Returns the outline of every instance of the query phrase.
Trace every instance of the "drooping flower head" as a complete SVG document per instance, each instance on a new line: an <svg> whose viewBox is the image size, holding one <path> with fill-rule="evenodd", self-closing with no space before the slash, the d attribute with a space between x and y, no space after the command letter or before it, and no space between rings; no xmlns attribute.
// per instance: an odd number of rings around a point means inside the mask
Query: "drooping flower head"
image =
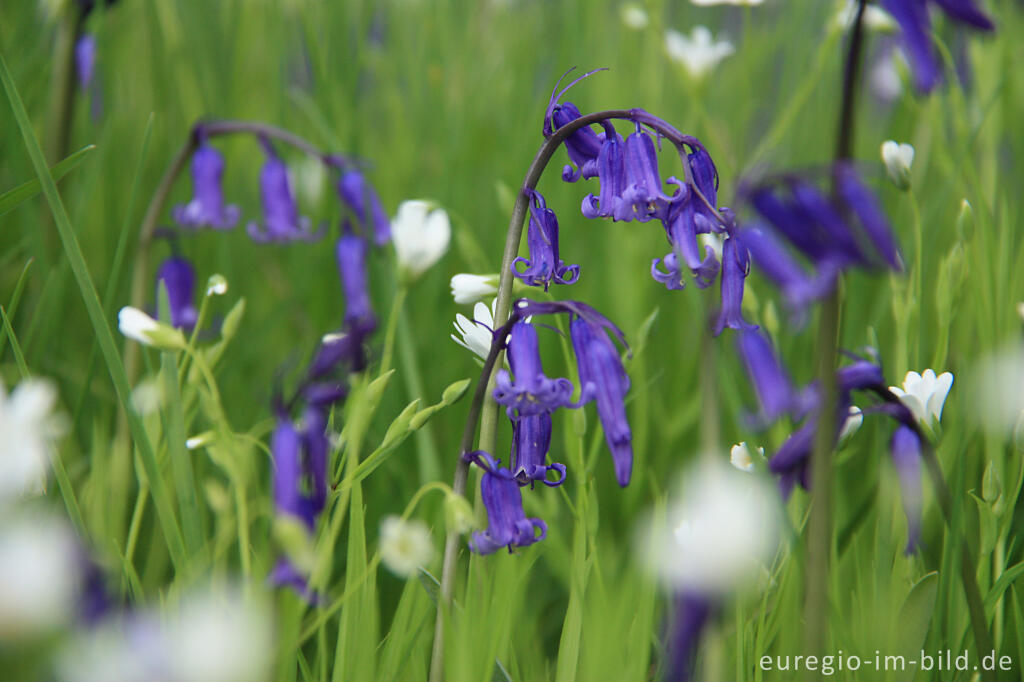
<svg viewBox="0 0 1024 682"><path fill-rule="evenodd" d="M527 240L530 252L530 259L519 257L512 262L513 274L529 286L542 286L546 292L551 282L566 285L575 283L579 277L580 269L578 265L566 266L559 256L559 239L557 218L553 210L547 207L543 196L535 190L530 190L533 206L530 213ZM526 265L523 270L518 269L519 264Z"/></svg>
<svg viewBox="0 0 1024 682"><path fill-rule="evenodd" d="M509 469L500 466L500 460L494 460L487 452L477 451L463 456L464 460L476 464L485 471L481 479L481 498L487 512L489 525L486 530L473 532L469 544L470 549L479 554L489 554L507 546L510 552L516 547L524 547L544 539L547 529L546 523L538 518L527 518L523 509L520 486Z"/></svg>
<svg viewBox="0 0 1024 682"><path fill-rule="evenodd" d="M79 88L83 91L87 90L92 81L96 60L96 39L94 35L89 33L85 33L79 38L74 47L74 52L75 70Z"/></svg>
<svg viewBox="0 0 1024 682"><path fill-rule="evenodd" d="M268 242L283 243L297 240L310 241L320 236L313 233L310 218L300 215L297 204L291 188L286 164L276 154L269 144L264 143L267 157L260 174L260 190L264 216L262 225L251 221L247 227L248 235L255 241L264 243Z"/></svg>
<svg viewBox="0 0 1024 682"><path fill-rule="evenodd" d="M187 204L175 206L172 210L172 218L182 226L192 228L209 227L222 230L233 228L240 216L240 209L235 205L225 205L222 190L222 179L225 166L224 159L220 152L206 141L201 130L197 133L200 137L199 147L193 154L191 168L194 196Z"/></svg>
<svg viewBox="0 0 1024 682"><path fill-rule="evenodd" d="M572 382L565 378L549 379L543 372L536 329L532 324L520 320L512 326L508 342L508 356L511 373L503 368L496 374L495 402L505 406L510 418L529 416L552 411L558 408L571 405Z"/></svg>
<svg viewBox="0 0 1024 682"><path fill-rule="evenodd" d="M905 47L914 75L915 84L919 91L926 93L931 91L942 79L940 61L931 42L932 29L929 8L932 4L937 5L953 20L979 30L988 31L994 30L994 25L974 0L880 0L881 6L892 15L900 27Z"/></svg>
<svg viewBox="0 0 1024 682"><path fill-rule="evenodd" d="M834 184L834 196L826 195L810 178L794 175L777 178L745 189L743 193L761 219L738 231L737 236L750 252L758 269L777 285L792 309L800 313L813 301L821 299L832 291L841 271L855 267L873 269L884 268L901 270L901 260L891 228L876 197L861 181L853 165L843 162L834 165L828 176ZM808 261L809 267L802 266L789 252L782 242L787 242Z"/></svg>
<svg viewBox="0 0 1024 682"><path fill-rule="evenodd" d="M571 164L564 167L561 178L568 182L575 182L581 178L588 179L597 175L597 160L601 149L602 137L587 125L577 130L567 137L565 145ZM559 103L560 98L575 84L593 74L606 69L596 69L586 73L571 82L564 88L559 90L562 80L574 69L569 69L557 82L552 92L544 119L543 133L546 138L551 136L559 128L572 121L581 117L579 109L571 102Z"/></svg>
<svg viewBox="0 0 1024 682"><path fill-rule="evenodd" d="M352 234L344 234L339 239L336 246L336 256L346 304L344 319L346 330L363 338L371 333L376 327L376 317L373 311L369 295L366 265L367 243L362 237Z"/></svg>
<svg viewBox="0 0 1024 682"><path fill-rule="evenodd" d="M157 273L157 300L159 301L161 284L166 288L168 297L170 321L173 327L189 330L196 324L198 313L193 303L194 297L195 272L188 260L179 256L173 256L166 259L161 265Z"/></svg>

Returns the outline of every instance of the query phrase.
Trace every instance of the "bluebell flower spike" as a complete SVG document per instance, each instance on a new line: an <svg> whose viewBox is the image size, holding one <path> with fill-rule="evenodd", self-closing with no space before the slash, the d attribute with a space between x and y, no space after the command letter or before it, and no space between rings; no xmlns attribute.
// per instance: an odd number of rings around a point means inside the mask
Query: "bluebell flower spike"
<svg viewBox="0 0 1024 682"><path fill-rule="evenodd" d="M530 258L517 257L512 263L513 274L519 279L529 286L542 286L546 292L551 283L570 285L578 280L580 272L579 265L566 266L560 258L559 247L559 231L557 218L553 210L547 207L544 197L538 191L530 190L533 206L530 212L527 236ZM521 270L517 267L521 264L526 267Z"/></svg>

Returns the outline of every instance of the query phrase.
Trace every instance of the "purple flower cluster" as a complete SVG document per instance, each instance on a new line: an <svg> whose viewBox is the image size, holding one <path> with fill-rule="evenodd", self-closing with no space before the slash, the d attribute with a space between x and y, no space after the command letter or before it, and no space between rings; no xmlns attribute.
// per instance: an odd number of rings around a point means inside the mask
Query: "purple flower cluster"
<svg viewBox="0 0 1024 682"><path fill-rule="evenodd" d="M905 47L914 75L916 87L922 92L929 92L941 82L942 76L940 61L931 42L932 31L929 6L937 4L952 20L983 31L994 31L994 25L974 0L880 0L881 6L890 13L900 26Z"/></svg>
<svg viewBox="0 0 1024 682"><path fill-rule="evenodd" d="M584 125L567 136L564 143L571 163L563 168L562 177L566 182L597 178L600 190L582 199L581 212L585 218L610 218L614 221L661 222L672 251L651 261L651 276L670 290L684 289L683 270L688 268L698 288L711 287L721 271L721 306L713 325L714 332L719 335L725 328L748 329L755 327L743 319L741 308L745 279L749 273L750 260L745 245L736 239L735 216L731 210L717 205L718 173L709 153L696 138L680 133L664 121L640 109L633 109L621 116L634 128L624 139L610 119L597 121L600 131ZM559 90L557 85L549 101L543 131L547 138L558 130L583 116L572 102L559 102L564 93L592 71ZM663 179L659 169L658 148L666 138L676 147L682 167L682 179L672 176ZM528 279L533 272L516 273L525 283L545 287L558 272L556 234L544 243L548 248L546 278L539 282ZM707 235L724 241L720 254L711 244L706 244L701 256L697 235ZM535 246L540 250L540 241L530 238L531 257L536 261ZM579 270L570 268L573 283L578 277Z"/></svg>
<svg viewBox="0 0 1024 682"><path fill-rule="evenodd" d="M833 182L834 191L827 194L811 178L798 175L787 175L748 187L742 192L759 217L738 231L737 237L750 253L759 270L778 287L792 310L800 314L812 303L825 297L834 290L839 276L845 270L856 267L872 269L887 268L898 271L902 266L892 229L876 197L863 183L853 165L847 162L835 163L827 177ZM790 253L795 250L808 261L806 267Z"/></svg>
<svg viewBox="0 0 1024 682"><path fill-rule="evenodd" d="M481 494L490 522L488 530L474 534L470 542L472 551L487 555L501 547L525 546L543 538L547 526L538 519L527 519L523 511L520 487L540 482L552 487L563 484L567 467L558 463L547 464L552 434L552 412L559 408L578 408L594 400L611 455L617 480L622 487L630 482L632 467L632 437L624 404L629 381L609 332L624 343L622 332L606 318L591 307L576 301L542 302L520 299L514 306L510 321L495 333L494 344L503 344L507 334L510 369L498 371L494 396L497 403L504 406L513 426L510 466L504 467L488 453L479 451L465 455L464 459L484 469ZM566 314L569 318L570 336L581 386L578 401L572 402L573 384L566 378L550 379L543 372L536 329L526 318L548 314ZM556 472L557 480L548 479L549 472ZM541 529L540 537L535 537L534 528Z"/></svg>
<svg viewBox="0 0 1024 682"><path fill-rule="evenodd" d="M748 331L738 335L737 348L755 391L759 405L759 413L753 421L764 428L785 416L798 426L769 459L767 468L777 476L783 496L788 497L796 483L809 489L809 466L823 401L818 383L797 389L768 340L760 331ZM884 401L862 411L866 414L881 414L890 417L897 426L891 445L891 454L899 476L909 525L908 554L916 548L920 533L920 438L913 413L890 394L881 366L867 359L855 357L853 362L836 370L837 399L832 442L838 446L841 429L851 411L853 391L868 392Z"/></svg>

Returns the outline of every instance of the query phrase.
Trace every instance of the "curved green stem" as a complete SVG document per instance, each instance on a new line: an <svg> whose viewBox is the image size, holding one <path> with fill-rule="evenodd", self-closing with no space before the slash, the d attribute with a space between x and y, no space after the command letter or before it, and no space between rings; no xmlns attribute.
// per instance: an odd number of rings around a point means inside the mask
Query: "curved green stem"
<svg viewBox="0 0 1024 682"><path fill-rule="evenodd" d="M509 223L502 259L494 318L494 327L505 324L509 317L513 287L512 263L518 254L531 191L535 188L556 150L568 137L579 129L611 119L627 120L650 127L675 145L683 160L684 175L688 181L692 179L684 148L696 144L695 138L684 135L661 120L640 109L619 109L596 112L582 116L564 125L549 136L536 154L527 171L516 200ZM493 390L493 369L501 355L506 328L502 327L504 334L497 331L471 403L452 486L453 493L464 496L469 466L460 456L471 450L478 420L480 425L480 448L490 452L494 450L498 420L498 406L491 400L485 411L484 403ZM449 530L446 540L442 569L441 585L430 671L430 682L439 682L443 678L444 616L452 597L459 536ZM717 215L717 210L691 181L690 188L701 202Z"/></svg>

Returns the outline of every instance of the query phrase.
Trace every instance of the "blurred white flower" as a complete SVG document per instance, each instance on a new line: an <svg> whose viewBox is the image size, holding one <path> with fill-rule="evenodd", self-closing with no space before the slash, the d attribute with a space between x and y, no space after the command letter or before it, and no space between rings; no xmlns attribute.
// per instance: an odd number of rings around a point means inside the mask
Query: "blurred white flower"
<svg viewBox="0 0 1024 682"><path fill-rule="evenodd" d="M66 425L63 417L53 412L57 402L57 389L51 381L39 379L25 379L8 396L4 387L0 382L0 501L43 492L49 468L49 455L51 443L66 431Z"/></svg>
<svg viewBox="0 0 1024 682"><path fill-rule="evenodd" d="M455 304L468 304L497 293L498 275L481 275L465 273L458 273L451 278L450 285Z"/></svg>
<svg viewBox="0 0 1024 682"><path fill-rule="evenodd" d="M136 387L132 389L131 398L131 402L136 411L143 416L153 413L160 409L163 402L163 383L156 377L150 377L141 381Z"/></svg>
<svg viewBox="0 0 1024 682"><path fill-rule="evenodd" d="M220 274L212 274L208 280L206 291L206 296L209 297L216 295L218 296L226 294L228 290L228 283L226 278Z"/></svg>
<svg viewBox="0 0 1024 682"><path fill-rule="evenodd" d="M903 91L903 80L896 62L904 59L901 52L897 49L893 49L879 57L870 70L869 81L871 89L875 96L884 102L891 102L899 97Z"/></svg>
<svg viewBox="0 0 1024 682"><path fill-rule="evenodd" d="M468 319L460 313L456 315L455 327L462 339L452 333L451 338L459 345L469 350L485 361L491 349L494 312L497 299L494 299L489 307L482 302L477 302L473 311L473 320Z"/></svg>
<svg viewBox="0 0 1024 682"><path fill-rule="evenodd" d="M302 161L289 168L290 185L295 188L300 200L305 203L315 206L319 204L323 196L324 190L327 184L328 176L326 166L322 160L312 156L308 156Z"/></svg>
<svg viewBox="0 0 1024 682"><path fill-rule="evenodd" d="M1024 322L1024 302L1019 302L1016 306L1016 311L1022 322Z"/></svg>
<svg viewBox="0 0 1024 682"><path fill-rule="evenodd" d="M257 682L268 679L274 652L273 630L269 608L261 599L243 599L240 590L230 588L217 591L211 590L186 595L179 605L164 612L140 611L125 617L111 619L90 630L81 632L63 651L57 666L57 678L66 682L137 682L144 679L153 682Z"/></svg>
<svg viewBox="0 0 1024 682"><path fill-rule="evenodd" d="M119 329L124 336L143 344L167 350L182 349L185 345L184 337L181 331L163 323L157 321L143 311L133 307L127 306L121 309L118 316Z"/></svg>
<svg viewBox="0 0 1024 682"><path fill-rule="evenodd" d="M396 216L392 221L392 236L399 265L411 278L415 279L440 259L448 249L451 235L451 229L448 214L441 208L432 202L420 200L410 200L400 203Z"/></svg>
<svg viewBox="0 0 1024 682"><path fill-rule="evenodd" d="M747 6L757 6L763 4L764 0L690 0L692 5L705 7L709 6L724 5Z"/></svg>
<svg viewBox="0 0 1024 682"><path fill-rule="evenodd" d="M975 419L992 431L1002 434L1011 433L1018 428L1024 418L1024 350L1019 345L993 353L982 359L971 374L970 389L970 399L967 403L972 409Z"/></svg>
<svg viewBox="0 0 1024 682"><path fill-rule="evenodd" d="M904 380L902 389L898 387L890 386L890 391L898 396L903 404L907 407L922 424L929 427L940 421L943 406L954 379L952 373L944 372L937 376L933 369L927 369L922 374L912 371L908 372Z"/></svg>
<svg viewBox="0 0 1024 682"><path fill-rule="evenodd" d="M881 146L881 156L890 179L898 188L905 190L910 187L911 168L914 158L915 151L912 145L904 143L899 143L893 140L887 140Z"/></svg>
<svg viewBox="0 0 1024 682"><path fill-rule="evenodd" d="M72 619L81 585L81 577L78 548L74 534L66 522L56 516L17 514L0 519L0 643L30 638L47 633L69 623Z"/></svg>
<svg viewBox="0 0 1024 682"><path fill-rule="evenodd" d="M715 233L703 233L697 236L701 246L706 250L707 246L711 248L719 262L721 262L724 242L724 235Z"/></svg>
<svg viewBox="0 0 1024 682"><path fill-rule="evenodd" d="M385 567L393 573L401 577L409 577L415 574L418 568L429 564L434 555L434 549L429 530L421 520L405 520L397 516L388 516L382 520L380 531L380 558Z"/></svg>
<svg viewBox="0 0 1024 682"><path fill-rule="evenodd" d="M635 30L641 30L645 28L649 25L649 17L645 9L637 3L626 3L620 7L620 17L624 25Z"/></svg>
<svg viewBox="0 0 1024 682"><path fill-rule="evenodd" d="M735 468L748 473L753 473L755 470L754 458L747 443L744 441L732 446L730 453L730 462ZM764 452L764 447L757 447L758 457L763 460Z"/></svg>
<svg viewBox="0 0 1024 682"><path fill-rule="evenodd" d="M863 19L864 26L870 29L880 31L893 31L897 26L896 22L888 12L873 4L868 4L865 8ZM852 26L857 14L857 0L843 0L834 20L834 27L844 30L849 30Z"/></svg>
<svg viewBox="0 0 1024 682"><path fill-rule="evenodd" d="M717 461L706 461L684 478L686 487L679 502L670 505L663 521L650 523L647 532L645 553L655 573L675 590L689 590L708 595L723 594L743 585L759 575L763 562L768 561L777 548L782 514L778 491L771 483L755 475L748 475Z"/></svg>
<svg viewBox="0 0 1024 682"><path fill-rule="evenodd" d="M863 411L858 406L851 406L840 430L840 441L846 440L859 430L863 422Z"/></svg>
<svg viewBox="0 0 1024 682"><path fill-rule="evenodd" d="M709 29L703 26L695 26L689 37L673 29L667 29L665 36L665 47L670 57L681 64L693 78L701 78L711 71L722 60L735 52L734 46L726 40L715 42Z"/></svg>

